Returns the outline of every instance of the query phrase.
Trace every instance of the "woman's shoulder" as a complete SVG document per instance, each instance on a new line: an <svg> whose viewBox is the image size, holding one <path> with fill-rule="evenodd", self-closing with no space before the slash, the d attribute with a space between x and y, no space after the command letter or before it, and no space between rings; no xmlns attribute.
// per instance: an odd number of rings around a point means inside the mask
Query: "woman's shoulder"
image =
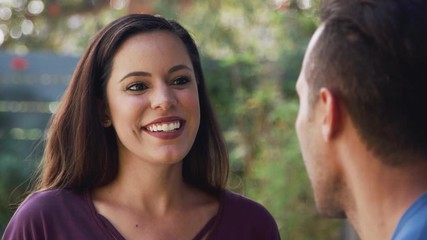
<svg viewBox="0 0 427 240"><path fill-rule="evenodd" d="M59 201L66 198L68 199L71 198L80 198L82 195L82 193L67 189L50 189L46 190L42 190L34 192L29 195L24 202L24 203L31 202L40 202L40 200L45 201Z"/></svg>
<svg viewBox="0 0 427 240"><path fill-rule="evenodd" d="M32 193L24 200L17 210L15 215L17 214L32 215L35 211L37 215L41 214L50 213L54 212L65 206L69 206L75 204L81 204L84 202L83 198L84 194L65 189L53 189L51 190L44 190Z"/></svg>
<svg viewBox="0 0 427 240"><path fill-rule="evenodd" d="M61 213L65 211L69 211L70 207L72 208L76 205L82 205L84 202L82 194L77 193L70 190L62 189L55 189L51 190L45 190L32 193L23 201L16 211L12 218L12 221L16 221L21 224L25 223L32 224L49 219L55 219L53 215L63 214Z"/></svg>
<svg viewBox="0 0 427 240"><path fill-rule="evenodd" d="M231 239L230 236L231 236L241 239L270 239L275 240L280 239L278 228L276 222L270 212L261 204L251 199L240 194L226 190L221 193L220 208L218 215L216 230L212 233L212 239Z"/></svg>
<svg viewBox="0 0 427 240"><path fill-rule="evenodd" d="M97 223L93 220L93 211L88 203L87 194L63 189L55 189L35 192L28 196L26 200L20 205L11 219L7 226L2 239L55 239L62 238L67 235L70 239L81 232L88 232L93 231ZM84 238L73 238L76 239L86 239Z"/></svg>
<svg viewBox="0 0 427 240"><path fill-rule="evenodd" d="M255 216L263 219L266 218L271 219L273 218L269 211L261 204L241 194L226 190L222 194L222 199L221 197L222 204L224 208L223 210L230 213L235 214L238 216Z"/></svg>
<svg viewBox="0 0 427 240"><path fill-rule="evenodd" d="M11 223L17 222L19 224L37 224L48 221L52 221L59 216L69 214L73 209L80 208L85 205L84 195L70 190L62 189L55 189L51 190L45 190L32 193L23 201L15 212L11 220Z"/></svg>

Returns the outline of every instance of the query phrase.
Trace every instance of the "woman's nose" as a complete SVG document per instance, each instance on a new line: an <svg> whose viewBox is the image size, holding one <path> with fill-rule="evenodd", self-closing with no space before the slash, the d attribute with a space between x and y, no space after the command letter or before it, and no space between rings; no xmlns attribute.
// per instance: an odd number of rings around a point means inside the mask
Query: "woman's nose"
<svg viewBox="0 0 427 240"><path fill-rule="evenodd" d="M177 103L173 90L169 86L163 85L165 86L159 86L152 91L151 98L151 105L152 109L154 109L167 110L173 106Z"/></svg>

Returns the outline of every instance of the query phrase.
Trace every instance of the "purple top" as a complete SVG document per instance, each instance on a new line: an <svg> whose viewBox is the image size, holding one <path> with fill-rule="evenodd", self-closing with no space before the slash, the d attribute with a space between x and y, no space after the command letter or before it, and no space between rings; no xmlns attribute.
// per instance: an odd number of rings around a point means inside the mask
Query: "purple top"
<svg viewBox="0 0 427 240"><path fill-rule="evenodd" d="M59 240L74 239L84 240L103 239L108 239L125 240L108 220L97 212L94 206L89 192L79 193L69 190L48 190L32 194L17 210L7 226L2 238L3 240L18 239L26 240L49 239ZM219 239L223 240L232 239L257 239L270 240L280 239L278 228L271 214L261 205L249 199L237 194L226 190L221 194L219 211L217 215L209 221L194 239L201 239L206 233L210 231L208 239Z"/></svg>

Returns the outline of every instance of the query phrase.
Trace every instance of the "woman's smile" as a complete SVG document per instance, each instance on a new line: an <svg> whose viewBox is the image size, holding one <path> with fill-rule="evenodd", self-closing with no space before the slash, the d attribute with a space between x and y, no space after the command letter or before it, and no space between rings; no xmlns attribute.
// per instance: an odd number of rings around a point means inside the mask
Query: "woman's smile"
<svg viewBox="0 0 427 240"><path fill-rule="evenodd" d="M151 132L170 132L179 129L181 124L180 123L179 121L175 121L175 122L168 123L154 124L147 126L146 129Z"/></svg>
<svg viewBox="0 0 427 240"><path fill-rule="evenodd" d="M182 133L185 127L185 120L179 117L177 117L171 116L173 117L160 118L148 124L143 127L143 130L152 136L163 139L173 139L179 137Z"/></svg>

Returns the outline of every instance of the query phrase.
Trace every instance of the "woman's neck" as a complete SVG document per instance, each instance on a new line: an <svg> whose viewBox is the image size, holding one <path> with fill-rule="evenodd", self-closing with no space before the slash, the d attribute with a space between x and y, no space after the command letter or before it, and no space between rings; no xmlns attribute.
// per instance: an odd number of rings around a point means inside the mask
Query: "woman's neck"
<svg viewBox="0 0 427 240"><path fill-rule="evenodd" d="M109 199L116 204L131 207L146 212L152 212L152 214L160 215L165 214L172 209L179 207L184 202L183 198L191 192L191 187L184 183L182 175L182 162L174 164L168 165L148 163L147 162L134 160L135 161L121 161L117 178L109 184L95 191L101 199Z"/></svg>

